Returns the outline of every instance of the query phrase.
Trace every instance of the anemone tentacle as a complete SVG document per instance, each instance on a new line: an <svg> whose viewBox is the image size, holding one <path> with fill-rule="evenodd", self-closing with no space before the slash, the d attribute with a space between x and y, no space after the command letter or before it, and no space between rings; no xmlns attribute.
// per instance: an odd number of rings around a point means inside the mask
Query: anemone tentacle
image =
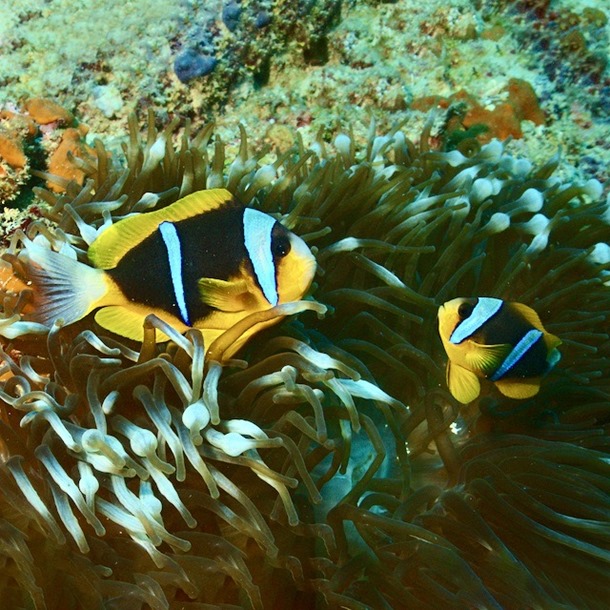
<svg viewBox="0 0 610 610"><path fill-rule="evenodd" d="M5 568L0 579L0 597L13 607L60 608L97 607L161 608L214 606L260 608L294 605L336 608L603 607L610 594L603 578L610 566L608 470L610 375L608 256L603 246L610 241L610 206L596 181L566 185L553 176L559 157L538 168L510 155L506 145L497 141L447 152L430 146L431 121L415 143L398 127L361 145L344 132L329 143L320 136L309 150L299 139L291 150L271 160L264 149L254 154L243 126L237 156L230 160L211 123L196 134L174 121L158 132L151 114L145 136L132 117L122 162L95 143L96 164L84 163L85 185L67 184L63 193L38 190L47 218L14 235L0 273L15 272L10 282L2 275L0 414L0 557ZM154 316L147 318L141 346L106 335L88 321L46 329L27 320L35 301L18 254L28 239L86 262L86 250L101 230L125 216L164 206L195 190L225 186L247 204L273 214L315 248L320 269L310 298L267 314L289 316L234 354L231 347L255 316L206 347L197 329L182 335ZM518 403L486 389L476 402L461 408L445 387L443 350L436 332L436 307L455 296L491 296L530 304L563 343L561 364L544 380L539 395ZM171 338L164 346L154 342L159 331Z"/></svg>

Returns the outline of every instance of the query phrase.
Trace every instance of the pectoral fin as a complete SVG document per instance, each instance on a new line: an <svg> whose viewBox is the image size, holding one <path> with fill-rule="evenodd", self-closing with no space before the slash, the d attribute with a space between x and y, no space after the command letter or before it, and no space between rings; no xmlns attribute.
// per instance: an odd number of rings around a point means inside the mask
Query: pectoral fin
<svg viewBox="0 0 610 610"><path fill-rule="evenodd" d="M469 350L466 356L466 363L469 369L476 371L485 376L488 376L494 373L511 351L511 346L508 344L483 345L472 342L472 349Z"/></svg>
<svg viewBox="0 0 610 610"><path fill-rule="evenodd" d="M533 378L521 379L504 379L494 382L501 393L510 398L517 399L524 399L529 398L537 394L540 388L541 379L538 377Z"/></svg>
<svg viewBox="0 0 610 610"><path fill-rule="evenodd" d="M228 281L219 279L209 278L203 278L198 281L199 293L203 302L212 307L221 311L228 312L235 312L244 311L247 307L247 298L249 294L247 281L243 280Z"/></svg>
<svg viewBox="0 0 610 610"><path fill-rule="evenodd" d="M470 371L458 365L448 362L446 374L448 387L452 395L460 402L464 404L468 403L476 399L480 392L480 383L478 377Z"/></svg>

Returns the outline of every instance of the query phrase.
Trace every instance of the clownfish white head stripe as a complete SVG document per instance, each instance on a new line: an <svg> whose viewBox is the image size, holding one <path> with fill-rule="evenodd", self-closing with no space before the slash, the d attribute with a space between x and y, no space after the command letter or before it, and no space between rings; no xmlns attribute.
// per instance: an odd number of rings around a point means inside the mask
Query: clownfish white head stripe
<svg viewBox="0 0 610 610"><path fill-rule="evenodd" d="M502 306L502 300L490 297L480 297L469 315L458 324L450 336L450 342L454 344L459 344L480 329L482 325L486 323L489 319L499 311Z"/></svg>
<svg viewBox="0 0 610 610"><path fill-rule="evenodd" d="M254 209L245 208L243 216L244 242L256 276L262 291L268 302L273 306L277 305L279 300L276 281L276 274L272 249L272 236L273 228L276 222L271 216Z"/></svg>
<svg viewBox="0 0 610 610"><path fill-rule="evenodd" d="M172 222L164 221L159 226L159 230L167 251L168 260L170 271L170 275L174 293L182 321L186 324L190 326L189 315L186 303L183 279L182 256L180 240L175 226Z"/></svg>

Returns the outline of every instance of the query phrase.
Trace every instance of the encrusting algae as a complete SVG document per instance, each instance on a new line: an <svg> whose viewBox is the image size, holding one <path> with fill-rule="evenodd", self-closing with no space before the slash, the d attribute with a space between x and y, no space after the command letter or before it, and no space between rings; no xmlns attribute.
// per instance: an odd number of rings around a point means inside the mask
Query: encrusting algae
<svg viewBox="0 0 610 610"><path fill-rule="evenodd" d="M5 256L5 284L0 332L3 336L0 528L0 596L8 607L61 608L472 608L603 608L608 598L610 481L608 418L610 351L607 323L610 312L610 208L597 181L565 185L553 177L558 157L539 168L509 155L499 140L450 151L430 149L430 124L414 143L399 128L379 137L373 128L363 149L346 132L306 150L301 142L269 163L251 151L243 127L239 154L230 161L211 124L193 136L187 124L174 147L175 122L158 134L151 116L143 139L133 118L122 166L97 141L94 162L79 161L86 183L62 183L65 193L38 190L55 230L36 220L27 229L28 239L43 235L49 246L84 261L91 235L127 214L159 208L199 189L224 187L246 204L276 216L315 250L319 271L309 298L266 314L288 316L284 322L255 335L237 354L230 347L257 318L245 319L207 346L196 328L181 335L154 316L146 319L143 343L130 343L97 328L90 318L64 328L57 322L50 330L21 318L30 306L27 272L18 259L25 235L16 233ZM508 400L488 383L476 401L462 407L450 394L443 378L446 360L436 326L438 305L458 296L489 296L524 303L537 311L546 329L561 339L562 361L543 381L539 394L525 401ZM171 338L165 345L154 342L159 331Z"/></svg>

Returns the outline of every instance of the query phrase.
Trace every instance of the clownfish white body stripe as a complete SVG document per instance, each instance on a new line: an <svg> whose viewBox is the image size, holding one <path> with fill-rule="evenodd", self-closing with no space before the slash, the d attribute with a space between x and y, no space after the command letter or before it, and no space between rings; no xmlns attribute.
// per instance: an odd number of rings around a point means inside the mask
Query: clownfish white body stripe
<svg viewBox="0 0 610 610"><path fill-rule="evenodd" d="M506 357L497 370L488 378L492 381L497 381L507 375L517 364L534 346L543 336L543 332L537 329L529 330Z"/></svg>
<svg viewBox="0 0 610 610"><path fill-rule="evenodd" d="M174 293L181 316L182 320L185 324L190 325L189 316L186 306L182 270L182 257L180 243L175 226L169 222L162 222L159 226L159 230L166 247L171 277Z"/></svg>
<svg viewBox="0 0 610 610"><path fill-rule="evenodd" d="M182 333L191 327L200 328L207 344L249 314L303 298L312 282L316 267L315 258L303 240L285 228L268 214L242 206L226 189L209 189L191 194L166 207L149 212L131 215L109 226L91 244L87 253L89 265L28 239L19 255L28 270L34 289L34 311L23 318L49 326L60 317L66 325L76 322L95 310L95 320L102 327L121 336L140 341L143 337L143 322L147 315L154 314ZM273 322L258 325L240 337L237 349L254 333ZM156 340L163 341L168 338L159 332Z"/></svg>
<svg viewBox="0 0 610 610"><path fill-rule="evenodd" d="M545 330L536 312L528 306L491 297L456 298L440 306L438 316L440 338L448 356L447 371L447 384L452 395L460 402L467 403L475 399L480 393L480 378L490 379L505 396L521 399L531 397L539 391L541 380L559 361L560 354L557 348L561 343L560 339Z"/></svg>

